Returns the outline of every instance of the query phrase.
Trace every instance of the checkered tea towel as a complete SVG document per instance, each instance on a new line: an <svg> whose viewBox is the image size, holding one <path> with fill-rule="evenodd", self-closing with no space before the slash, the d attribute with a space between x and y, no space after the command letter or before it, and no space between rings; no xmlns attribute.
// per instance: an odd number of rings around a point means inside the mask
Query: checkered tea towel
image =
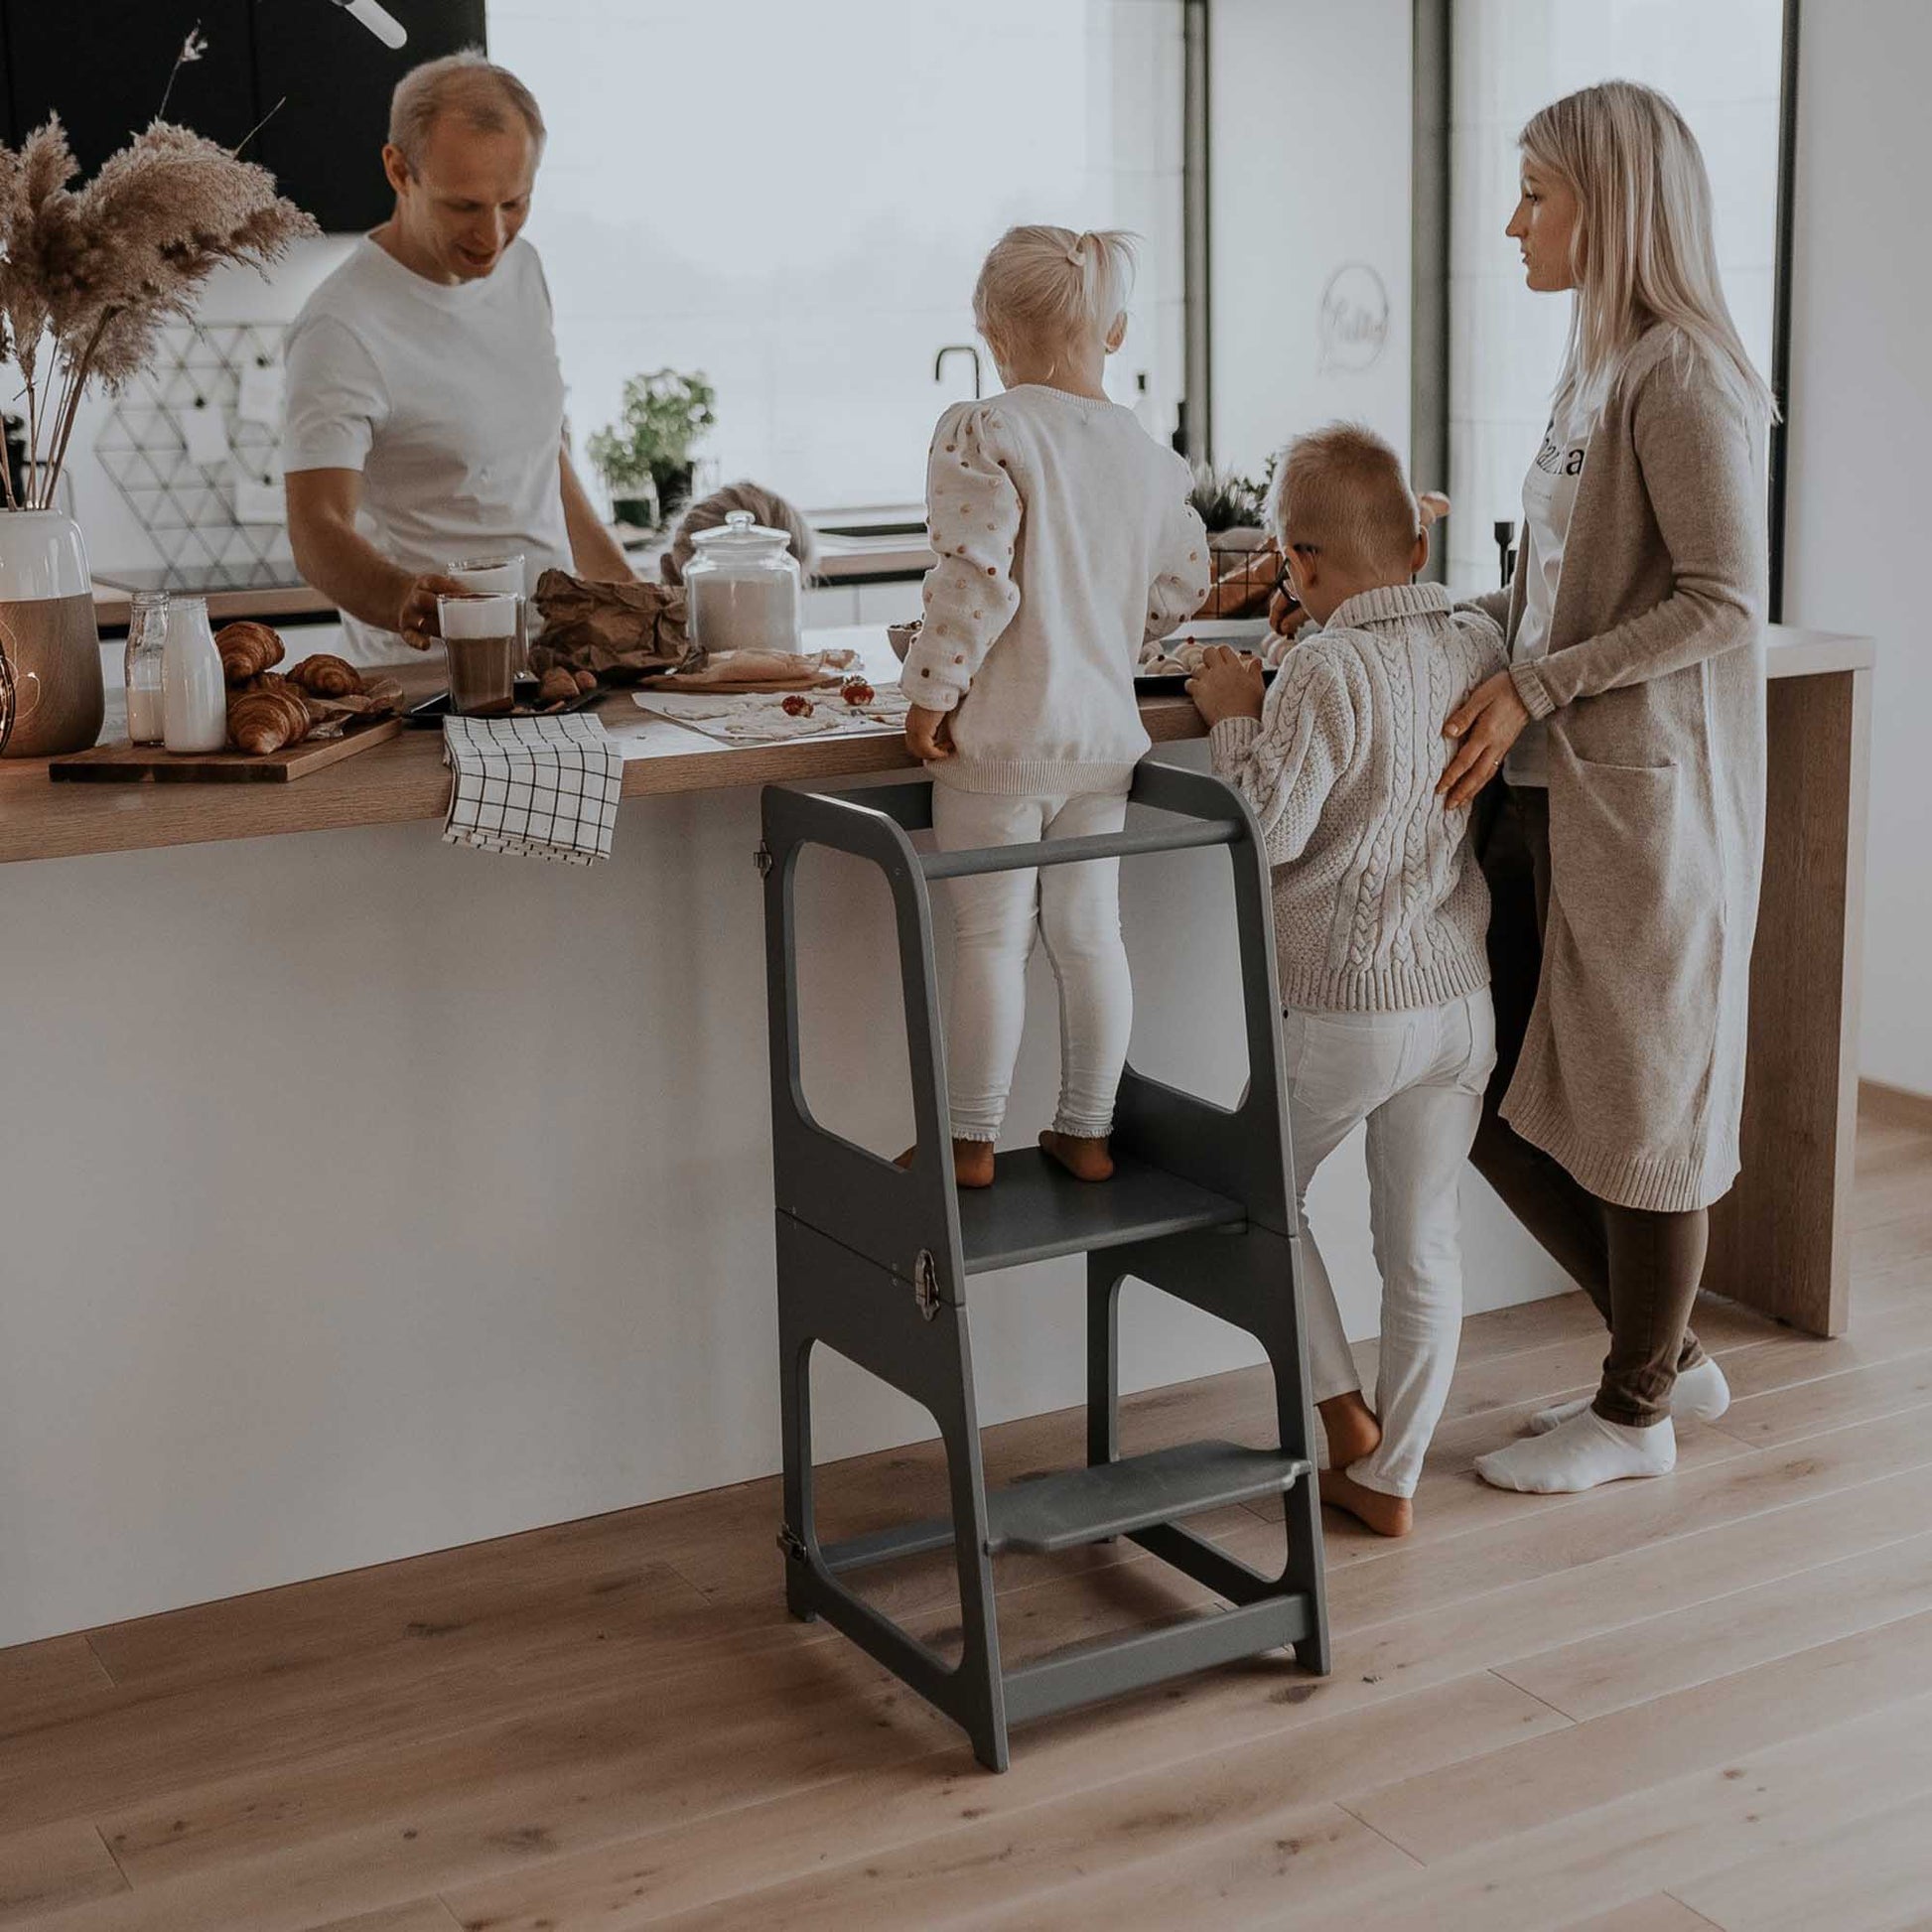
<svg viewBox="0 0 1932 1932"><path fill-rule="evenodd" d="M445 840L485 850L544 857L584 866L609 856L622 777L622 754L594 715L583 714L487 719L455 716L445 719L445 759L455 773Z"/></svg>

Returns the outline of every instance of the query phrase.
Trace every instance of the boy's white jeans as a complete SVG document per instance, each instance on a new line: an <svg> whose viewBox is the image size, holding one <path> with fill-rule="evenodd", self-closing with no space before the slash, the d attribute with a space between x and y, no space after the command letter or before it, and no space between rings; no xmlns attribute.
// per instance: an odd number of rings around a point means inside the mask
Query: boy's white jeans
<svg viewBox="0 0 1932 1932"><path fill-rule="evenodd" d="M1117 859L987 874L951 881L956 956L945 1039L952 1137L993 1142L1003 1122L1024 1026L1026 973L1036 933L1044 938L1059 990L1062 1076L1055 1130L1072 1137L1107 1136L1132 1029L1132 988L1120 924ZM940 782L932 787L933 830L940 849L950 851L1109 834L1125 826L1126 798L1115 793L1022 798L963 791Z"/></svg>
<svg viewBox="0 0 1932 1932"><path fill-rule="evenodd" d="M1313 1401L1321 1403L1360 1387L1330 1279L1306 1218L1306 1192L1314 1172L1358 1123L1365 1121L1371 1231L1383 1287L1375 1410L1384 1433L1378 1449L1350 1465L1347 1473L1366 1487L1403 1498L1414 1494L1426 1452L1449 1392L1458 1346L1462 1297L1458 1181L1479 1121L1482 1096L1496 1057L1493 1011L1487 988L1443 1006L1388 1013L1285 1011L1285 1051Z"/></svg>

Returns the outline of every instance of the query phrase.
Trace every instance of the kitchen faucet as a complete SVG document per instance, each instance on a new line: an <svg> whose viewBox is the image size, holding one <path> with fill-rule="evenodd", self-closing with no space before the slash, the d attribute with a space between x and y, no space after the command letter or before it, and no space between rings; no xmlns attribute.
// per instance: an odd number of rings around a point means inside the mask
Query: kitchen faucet
<svg viewBox="0 0 1932 1932"><path fill-rule="evenodd" d="M949 356L959 353L967 354L971 358L973 369L973 398L978 401L982 395L982 366L980 354L976 345L971 344L943 345L935 357L933 376L935 383L942 380L944 363Z"/></svg>

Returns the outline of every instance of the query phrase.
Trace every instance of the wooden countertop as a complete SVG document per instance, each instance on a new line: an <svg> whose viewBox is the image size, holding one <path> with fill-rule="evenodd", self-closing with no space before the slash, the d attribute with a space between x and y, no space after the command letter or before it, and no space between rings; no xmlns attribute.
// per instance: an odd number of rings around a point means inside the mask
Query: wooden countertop
<svg viewBox="0 0 1932 1932"><path fill-rule="evenodd" d="M0 762L0 864L439 818L447 811L450 789L439 731L408 731L402 737L312 775L284 784L53 784L43 760ZM910 767L899 737L888 733L737 749L642 716L626 692L618 692L599 708L609 728L632 746L622 780L624 798L755 785L828 779ZM1770 677L1793 678L1870 668L1874 648L1868 639L1773 627L1768 655ZM1140 707L1151 739L1163 744L1203 736L1199 718L1185 697L1149 699ZM871 657L883 648L883 631L870 626L862 632L816 632L825 642L867 640Z"/></svg>

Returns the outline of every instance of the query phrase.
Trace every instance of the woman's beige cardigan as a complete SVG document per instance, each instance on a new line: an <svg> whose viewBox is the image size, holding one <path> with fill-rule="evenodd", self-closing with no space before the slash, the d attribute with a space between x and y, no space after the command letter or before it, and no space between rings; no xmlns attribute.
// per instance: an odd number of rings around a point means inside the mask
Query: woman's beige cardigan
<svg viewBox="0 0 1932 1932"><path fill-rule="evenodd" d="M1762 421L1661 327L1641 341L1593 435L1574 504L1546 658L1515 663L1510 674L1527 708L1548 722L1551 887L1541 983L1503 1117L1598 1197L1636 1209L1685 1210L1706 1206L1725 1193L1738 1169L1749 970L1762 859L1765 771L1763 623L1768 571ZM1513 648L1535 560L1527 537L1510 590L1479 601L1502 623Z"/></svg>

